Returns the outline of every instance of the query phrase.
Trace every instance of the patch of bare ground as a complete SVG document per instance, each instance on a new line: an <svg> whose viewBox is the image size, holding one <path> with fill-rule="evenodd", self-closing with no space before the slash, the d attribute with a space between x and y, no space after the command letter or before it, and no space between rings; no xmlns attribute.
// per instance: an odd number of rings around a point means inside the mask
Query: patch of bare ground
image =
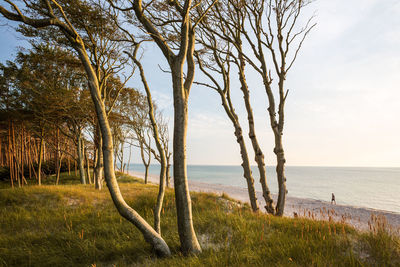
<svg viewBox="0 0 400 267"><path fill-rule="evenodd" d="M236 208L241 208L244 206L243 203L240 202L235 200L229 199L228 199L224 196L220 196L222 197L218 197L217 200L221 205L223 207L223 211L228 214L233 212L235 209Z"/></svg>

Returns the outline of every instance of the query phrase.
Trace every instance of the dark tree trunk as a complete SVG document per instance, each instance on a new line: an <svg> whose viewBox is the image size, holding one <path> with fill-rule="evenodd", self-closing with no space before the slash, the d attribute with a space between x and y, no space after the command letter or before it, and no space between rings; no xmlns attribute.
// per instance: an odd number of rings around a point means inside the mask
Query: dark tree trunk
<svg viewBox="0 0 400 267"><path fill-rule="evenodd" d="M77 136L77 143L78 163L79 173L81 184L86 184L85 170L84 165L84 149L82 137L80 132Z"/></svg>

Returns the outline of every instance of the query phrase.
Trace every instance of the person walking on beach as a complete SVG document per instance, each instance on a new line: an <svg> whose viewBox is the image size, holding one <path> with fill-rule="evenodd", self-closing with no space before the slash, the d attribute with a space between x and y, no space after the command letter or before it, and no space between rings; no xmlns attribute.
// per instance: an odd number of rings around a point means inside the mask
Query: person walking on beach
<svg viewBox="0 0 400 267"><path fill-rule="evenodd" d="M333 204L333 202L336 206L336 202L334 193L332 193L331 204Z"/></svg>

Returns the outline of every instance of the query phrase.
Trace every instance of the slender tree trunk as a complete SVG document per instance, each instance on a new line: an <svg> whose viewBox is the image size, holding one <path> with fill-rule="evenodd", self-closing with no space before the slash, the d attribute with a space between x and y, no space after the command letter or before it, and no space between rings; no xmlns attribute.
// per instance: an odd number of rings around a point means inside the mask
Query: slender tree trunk
<svg viewBox="0 0 400 267"><path fill-rule="evenodd" d="M34 168L33 167L33 159L32 161L33 156L31 144L31 136L29 136L28 143L28 160L27 164L29 165L29 179L32 179L32 176L35 176L36 178L36 173Z"/></svg>
<svg viewBox="0 0 400 267"><path fill-rule="evenodd" d="M278 184L278 191L279 189L277 204L275 209L277 216L282 216L284 213L285 201L287 192L286 185L286 179L284 170L286 161L285 159L282 138L283 134L284 120L284 108L286 97L284 90L283 85L285 78L285 74L282 73L279 78L279 103L278 114L279 118L277 122L276 115L276 110L275 101L270 83L268 79L266 64L264 60L264 56L260 57L262 65L263 77L263 81L266 92L268 99L269 104L268 111L270 122L270 126L274 134L275 143L274 152L275 153L277 162L276 169ZM285 67L283 64L282 71Z"/></svg>
<svg viewBox="0 0 400 267"><path fill-rule="evenodd" d="M154 209L154 227L157 232L161 235L161 218L160 220L163 203L165 192L165 170L166 172L165 163L165 158L164 156L164 161L161 160L160 175L159 188L156 205Z"/></svg>
<svg viewBox="0 0 400 267"><path fill-rule="evenodd" d="M37 174L38 176L38 184L40 187L41 183L41 168L43 156L44 142L44 131L43 127L41 131L40 142L39 149L38 166Z"/></svg>
<svg viewBox="0 0 400 267"><path fill-rule="evenodd" d="M78 161L78 165L80 178L81 184L86 184L85 170L84 167L84 148L83 141L81 135L81 133L80 132L77 136L77 145Z"/></svg>
<svg viewBox="0 0 400 267"><path fill-rule="evenodd" d="M57 127L56 134L56 151L55 155L56 179L56 185L58 185L60 177L60 172L59 170L61 169L60 154L60 149L59 134L59 130Z"/></svg>
<svg viewBox="0 0 400 267"><path fill-rule="evenodd" d="M46 151L47 153L46 146L46 142L44 142L43 145L43 161L46 162Z"/></svg>
<svg viewBox="0 0 400 267"><path fill-rule="evenodd" d="M169 189L170 185L170 179L171 181L170 170L171 164L168 162L170 162L170 158L168 157L167 156L166 171L166 185Z"/></svg>
<svg viewBox="0 0 400 267"><path fill-rule="evenodd" d="M174 61L171 67L173 88L174 106L174 125L173 148L174 181L176 205L177 211L178 231L181 244L181 248L184 253L200 253L201 249L194 230L192 218L192 207L187 178L186 147L187 119L188 115L188 100L183 83L182 68L183 66L181 62L174 60Z"/></svg>
<svg viewBox="0 0 400 267"><path fill-rule="evenodd" d="M211 73L205 69L201 59L197 55L200 69L205 75L209 77L212 82L216 85L215 89L219 94L221 99L222 105L228 117L231 121L235 129L234 133L236 138L237 143L239 144L242 161L241 165L243 169L244 173L243 175L246 180L251 207L254 212L258 212L259 210L254 184L254 180L251 169L250 163L246 146L243 136L242 128L241 128L238 116L236 113L231 100L230 89L230 78L229 67L227 70L224 66L217 53L214 51L213 55L215 60L221 69L220 73L222 76L223 82L223 86L221 86Z"/></svg>
<svg viewBox="0 0 400 267"><path fill-rule="evenodd" d="M38 176L35 169L33 165L32 159L31 157L30 166L33 173L33 175L36 179L37 181L38 177Z"/></svg>
<svg viewBox="0 0 400 267"><path fill-rule="evenodd" d="M33 159L34 159L36 164L38 164L38 157L39 159L38 153L39 155L38 149L39 145L37 144L37 140L35 137L33 140Z"/></svg>
<svg viewBox="0 0 400 267"><path fill-rule="evenodd" d="M230 96L225 94L223 91L217 91L220 95L223 106L235 129L234 133L236 138L237 143L239 144L242 161L241 165L243 169L244 173L243 175L246 180L249 197L251 206L253 211L255 212L259 211L259 206L257 200L255 188L254 183L254 179L252 174L251 167L246 146L243 136L242 128L241 128L237 114L235 112L230 99ZM231 94L228 91L227 94Z"/></svg>
<svg viewBox="0 0 400 267"><path fill-rule="evenodd" d="M153 102L149 86L148 85L142 65L136 58L136 52L139 47L137 46L133 59L135 63L138 67L140 71L141 79L144 86L146 92L149 109L148 113L150 120L153 132L153 136L159 153L161 168L160 166L159 184L159 188L156 205L154 209L154 227L157 232L161 235L160 217L165 193L166 166L166 157L161 143L157 124L155 119ZM149 164L146 167L146 172L145 177L147 177L148 167ZM149 150L149 159L148 164L150 161L151 155Z"/></svg>
<svg viewBox="0 0 400 267"><path fill-rule="evenodd" d="M238 117L233 107L230 97L230 92L227 92L228 96L222 91L217 91L220 95L223 106L235 129L234 133L236 138L237 143L239 144L242 161L241 165L243 169L244 173L244 178L246 179L248 192L251 206L253 211L255 212L259 211L259 206L257 200L255 188L254 183L254 179L252 174L250 162L245 142L243 136L243 134Z"/></svg>
<svg viewBox="0 0 400 267"><path fill-rule="evenodd" d="M95 179L95 188L99 190L101 190L103 185L103 161L102 146L102 142L100 138L99 142L98 147L96 154L96 163L95 174L96 172Z"/></svg>
<svg viewBox="0 0 400 267"><path fill-rule="evenodd" d="M113 161L113 148L112 135L107 116L104 104L101 100L101 96L99 88L98 81L84 47L82 43L81 47L76 47L76 49L87 74L90 91L95 108L100 127L103 144L103 153L104 171L106 182L115 206L122 217L123 217L136 226L141 232L145 240L152 245L157 254L161 256L170 256L171 253L167 244L157 232L133 209L127 204L123 198L119 188L115 174L115 171Z"/></svg>
<svg viewBox="0 0 400 267"><path fill-rule="evenodd" d="M124 142L121 141L121 157L120 166L120 170L123 174L124 172L124 163L123 165L124 159L124 152L123 148Z"/></svg>
<svg viewBox="0 0 400 267"><path fill-rule="evenodd" d="M285 159L283 146L282 141L282 136L280 133L279 135L275 135L275 144L274 153L276 154L277 162L276 170L278 182L279 191L277 204L276 209L276 213L278 216L282 216L284 212L285 202L287 191L286 185L285 168L285 164L286 160Z"/></svg>
<svg viewBox="0 0 400 267"><path fill-rule="evenodd" d="M56 177L56 185L60 184L59 183L60 176L61 166L63 155L64 154L60 154L59 159L59 163L57 164Z"/></svg>
<svg viewBox="0 0 400 267"><path fill-rule="evenodd" d="M14 165L15 163L14 168L15 176L18 183L18 187L21 187L21 181L19 173L18 158L18 152L16 146L15 133L14 124L12 121L11 125L12 131L12 139L13 151Z"/></svg>
<svg viewBox="0 0 400 267"><path fill-rule="evenodd" d="M268 185L267 184L266 173L266 169L264 159L264 155L260 147L256 136L254 118L252 108L251 108L249 91L247 83L244 72L245 62L243 57L240 51L239 60L240 58L239 71L239 78L241 85L241 91L242 91L246 109L248 117L249 133L249 138L250 138L255 156L255 160L259 171L260 179L260 183L262 186L263 196L266 203L265 209L268 213L273 214L275 213L275 209Z"/></svg>
<svg viewBox="0 0 400 267"><path fill-rule="evenodd" d="M140 150L142 161L144 165L145 169L145 177L144 181L146 185L148 182L148 167L149 167L145 159L144 151L144 147L143 142L145 141L140 141ZM150 155L149 156L150 158Z"/></svg>
<svg viewBox="0 0 400 267"><path fill-rule="evenodd" d="M9 121L8 138L8 149L9 167L10 179L11 187L14 188L14 184L13 161L12 153L11 149L12 145L11 138L11 122Z"/></svg>
<svg viewBox="0 0 400 267"><path fill-rule="evenodd" d="M99 190L101 190L103 185L101 181L102 170L100 169L101 167L102 162L99 157L101 156L102 152L103 151L99 150L99 144L97 144L97 148L95 152L95 159L94 163L95 165L93 169L94 187Z"/></svg>
<svg viewBox="0 0 400 267"><path fill-rule="evenodd" d="M131 159L131 151L132 145L130 145L129 148L129 154L127 168L127 172L125 173L129 174L129 171Z"/></svg>
<svg viewBox="0 0 400 267"><path fill-rule="evenodd" d="M161 50L166 58L170 67L173 87L174 107L174 122L173 153L174 174L175 196L177 213L178 231L181 245L181 249L184 254L197 253L201 253L201 248L199 244L194 230L192 218L192 210L187 178L186 161L186 142L187 120L187 106L190 89L193 82L195 68L194 63L193 55L195 43L195 33L192 27L190 17L191 0L185 2L181 13L183 16L180 27L180 46L178 54L174 55L152 23L144 14L141 0L134 1L132 6L139 21L144 26ZM184 80L183 67L186 59L187 72Z"/></svg>
<svg viewBox="0 0 400 267"><path fill-rule="evenodd" d="M23 125L21 125L20 134L20 146L21 144L20 153L20 160L21 180L21 184L23 187L24 182L27 184L26 180L24 176L24 153L25 155L24 146L24 138L25 138L24 134L24 130Z"/></svg>
<svg viewBox="0 0 400 267"><path fill-rule="evenodd" d="M149 165L148 164L144 164L145 168L145 184L149 183L148 182L148 173Z"/></svg>
<svg viewBox="0 0 400 267"><path fill-rule="evenodd" d="M28 138L28 145L27 162L29 170L29 179L32 179L32 172L31 165L32 167L31 152L31 137L29 133Z"/></svg>
<svg viewBox="0 0 400 267"><path fill-rule="evenodd" d="M243 169L244 173L244 178L246 179L248 192L249 196L250 202L253 212L255 212L259 211L259 206L257 200L255 188L254 183L254 179L252 174L251 167L248 155L247 150L242 133L242 130L240 126L234 123L236 140L240 147L240 152L242 160L242 164L241 165Z"/></svg>
<svg viewBox="0 0 400 267"><path fill-rule="evenodd" d="M117 171L118 165L117 166L118 151L116 148L113 152L114 152L113 158L114 162L113 163L115 167L115 171ZM113 144L116 143L115 138L115 136L113 136Z"/></svg>
<svg viewBox="0 0 400 267"><path fill-rule="evenodd" d="M85 149L85 153L86 165L87 166L86 170L86 174L88 179L88 183L91 184L93 184L90 173L90 163L88 154L87 149Z"/></svg>
<svg viewBox="0 0 400 267"><path fill-rule="evenodd" d="M94 178L95 188L99 190L103 189L102 188L103 182L103 161L102 144L102 140L99 123L96 124L95 136L96 156L94 172Z"/></svg>

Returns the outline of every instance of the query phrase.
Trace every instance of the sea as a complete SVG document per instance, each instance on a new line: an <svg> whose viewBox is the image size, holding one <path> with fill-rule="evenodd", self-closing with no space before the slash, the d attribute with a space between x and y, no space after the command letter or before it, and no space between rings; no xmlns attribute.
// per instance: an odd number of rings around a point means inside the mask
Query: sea
<svg viewBox="0 0 400 267"><path fill-rule="evenodd" d="M321 167L287 166L286 169L288 196L293 197L313 199L325 201L330 201L332 192L335 194L337 204L368 208L393 212L400 214L400 168L354 167ZM200 182L233 186L242 188L246 188L246 182L243 176L242 166L195 165L187 165L188 180ZM277 193L278 191L275 169L274 167L267 167L267 183L272 193ZM252 169L256 190L261 191L257 166L253 166ZM144 173L144 166L141 164L130 164L129 171ZM152 175L159 175L160 165L150 165L149 172Z"/></svg>

